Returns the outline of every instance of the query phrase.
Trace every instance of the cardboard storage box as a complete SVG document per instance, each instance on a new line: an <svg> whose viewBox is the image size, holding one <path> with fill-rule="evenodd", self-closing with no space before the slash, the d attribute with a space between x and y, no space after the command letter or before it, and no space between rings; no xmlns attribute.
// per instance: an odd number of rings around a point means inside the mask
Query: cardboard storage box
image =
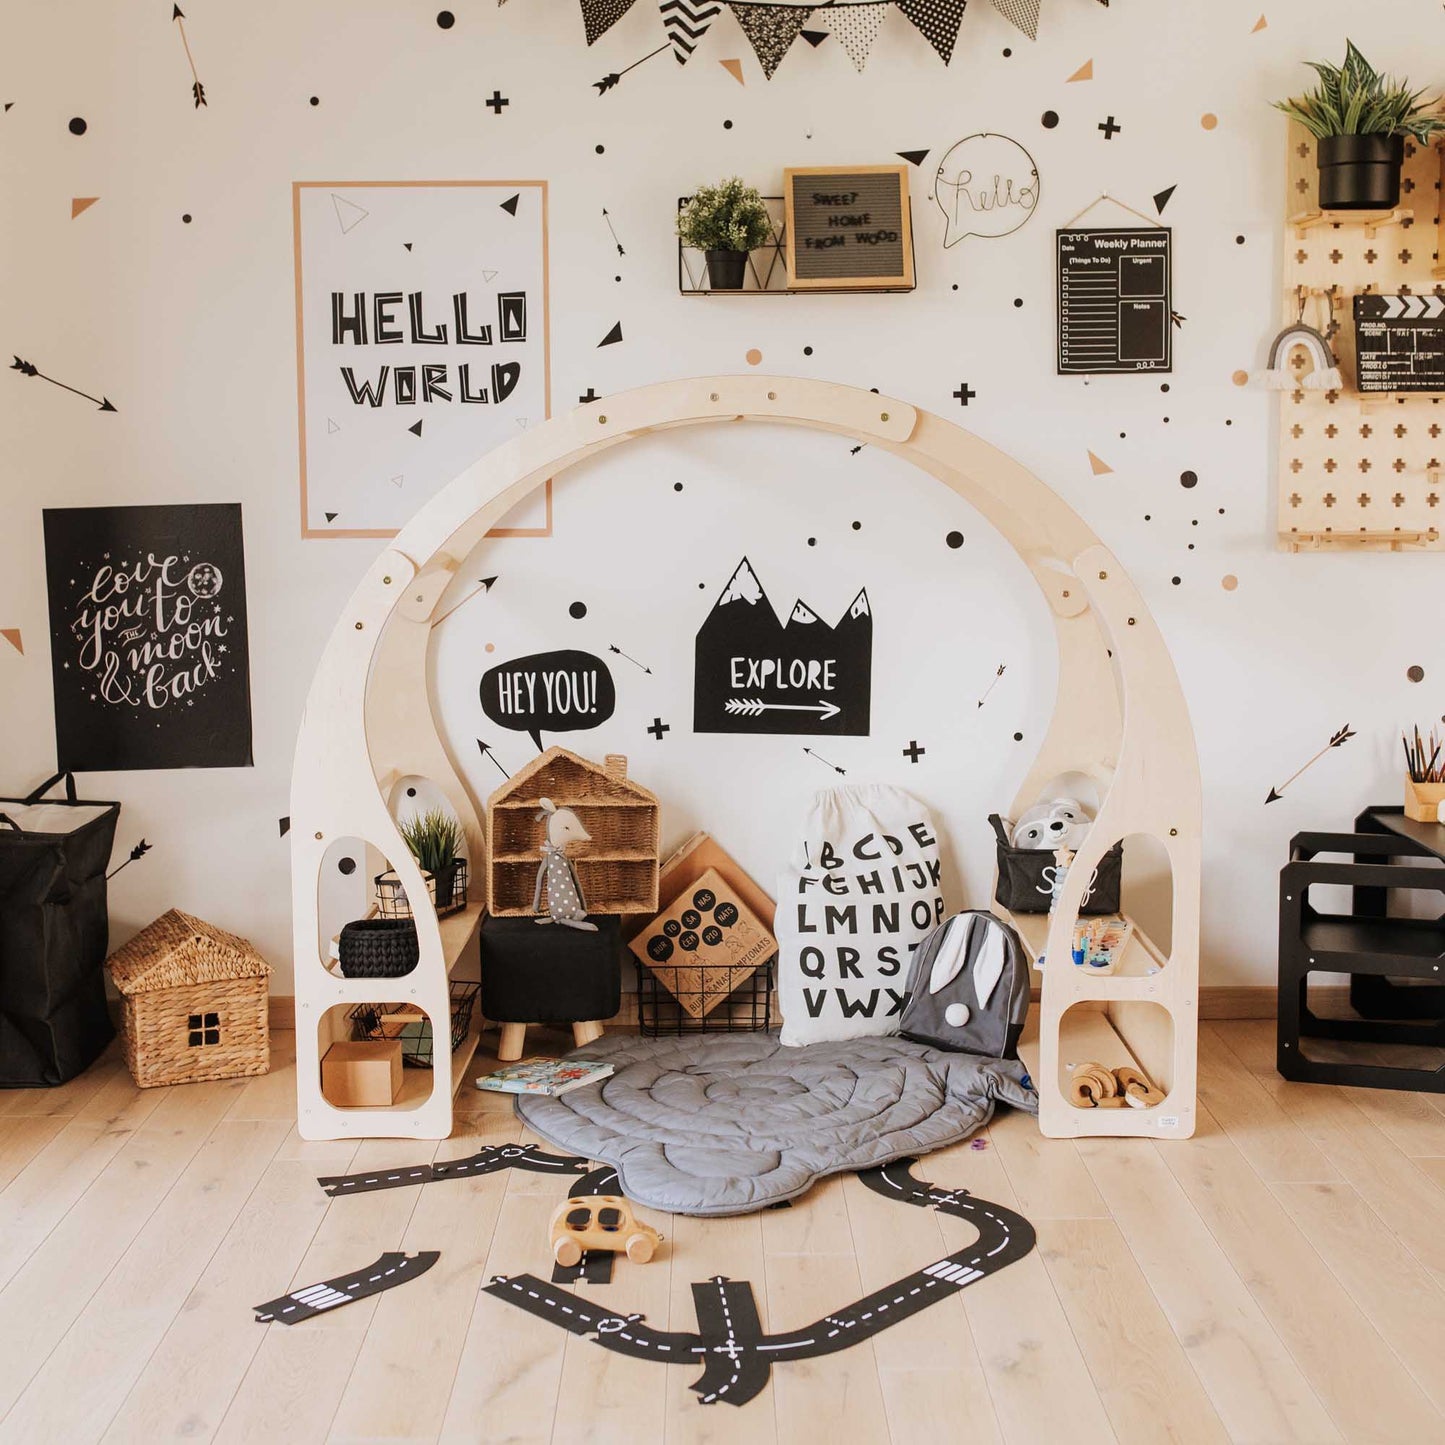
<svg viewBox="0 0 1445 1445"><path fill-rule="evenodd" d="M743 984L754 971L777 952L777 943L718 870L710 868L683 889L673 902L629 943L633 952L693 1018L701 1018Z"/></svg>
<svg viewBox="0 0 1445 1445"><path fill-rule="evenodd" d="M379 1041L346 1041L333 1043L321 1060L322 1094L335 1107L392 1106L401 1088L403 1071L403 1044L398 1040Z"/></svg>

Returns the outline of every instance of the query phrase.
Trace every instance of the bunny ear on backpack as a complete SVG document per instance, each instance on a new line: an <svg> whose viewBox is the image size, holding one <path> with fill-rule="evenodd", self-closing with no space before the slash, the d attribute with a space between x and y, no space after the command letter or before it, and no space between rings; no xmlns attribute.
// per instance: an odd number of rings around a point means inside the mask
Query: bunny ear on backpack
<svg viewBox="0 0 1445 1445"><path fill-rule="evenodd" d="M990 997L1002 974L1006 958L1006 937L1003 929L990 919L986 923L987 932L973 970L975 989L980 1008L987 1007Z"/></svg>
<svg viewBox="0 0 1445 1445"><path fill-rule="evenodd" d="M929 983L929 994L936 994L954 980L962 970L968 955L970 941L978 919L976 915L957 916L948 924L932 967Z"/></svg>

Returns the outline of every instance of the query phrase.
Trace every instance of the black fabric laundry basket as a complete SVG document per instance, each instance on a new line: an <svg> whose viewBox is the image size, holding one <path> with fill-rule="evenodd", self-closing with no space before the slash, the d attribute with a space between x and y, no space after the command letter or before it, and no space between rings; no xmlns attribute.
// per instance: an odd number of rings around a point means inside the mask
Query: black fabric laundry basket
<svg viewBox="0 0 1445 1445"><path fill-rule="evenodd" d="M62 1084L88 1068L115 1035L104 991L103 966L108 950L107 868L121 805L78 801L73 776L58 774L24 799L0 799L0 1087L29 1087ZM51 807L102 810L68 832L30 831L8 815L37 805L63 775L67 800L46 804Z"/></svg>
<svg viewBox="0 0 1445 1445"><path fill-rule="evenodd" d="M1007 831L998 813L988 817L996 833L998 879L995 898L998 903L1015 913L1046 913L1050 910L1056 861L1052 850L1015 848L1010 843ZM1081 915L1117 914L1120 906L1123 843L1121 839L1101 859L1080 909Z"/></svg>

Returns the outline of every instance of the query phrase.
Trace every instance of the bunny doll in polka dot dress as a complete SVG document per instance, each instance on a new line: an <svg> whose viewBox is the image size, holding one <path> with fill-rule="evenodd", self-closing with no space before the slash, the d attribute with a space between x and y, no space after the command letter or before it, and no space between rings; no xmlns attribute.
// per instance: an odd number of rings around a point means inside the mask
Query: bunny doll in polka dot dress
<svg viewBox="0 0 1445 1445"><path fill-rule="evenodd" d="M575 870L564 852L569 843L590 841L590 836L572 809L558 807L546 797L540 800L540 810L536 815L536 820L546 819L546 837L541 849L542 859L538 869L533 904L534 913L539 910L544 882L547 890L548 916L538 916L534 921L542 925L555 923L581 931L597 931L597 926L588 920L586 903Z"/></svg>

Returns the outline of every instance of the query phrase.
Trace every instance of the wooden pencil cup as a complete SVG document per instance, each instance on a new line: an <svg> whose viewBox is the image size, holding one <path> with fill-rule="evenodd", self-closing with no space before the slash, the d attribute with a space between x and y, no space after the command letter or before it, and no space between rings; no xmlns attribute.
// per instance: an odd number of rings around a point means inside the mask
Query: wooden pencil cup
<svg viewBox="0 0 1445 1445"><path fill-rule="evenodd" d="M1436 823L1441 821L1439 810L1441 803L1445 801L1445 783L1417 783L1407 775L1405 781L1404 812L1407 817L1418 822Z"/></svg>

